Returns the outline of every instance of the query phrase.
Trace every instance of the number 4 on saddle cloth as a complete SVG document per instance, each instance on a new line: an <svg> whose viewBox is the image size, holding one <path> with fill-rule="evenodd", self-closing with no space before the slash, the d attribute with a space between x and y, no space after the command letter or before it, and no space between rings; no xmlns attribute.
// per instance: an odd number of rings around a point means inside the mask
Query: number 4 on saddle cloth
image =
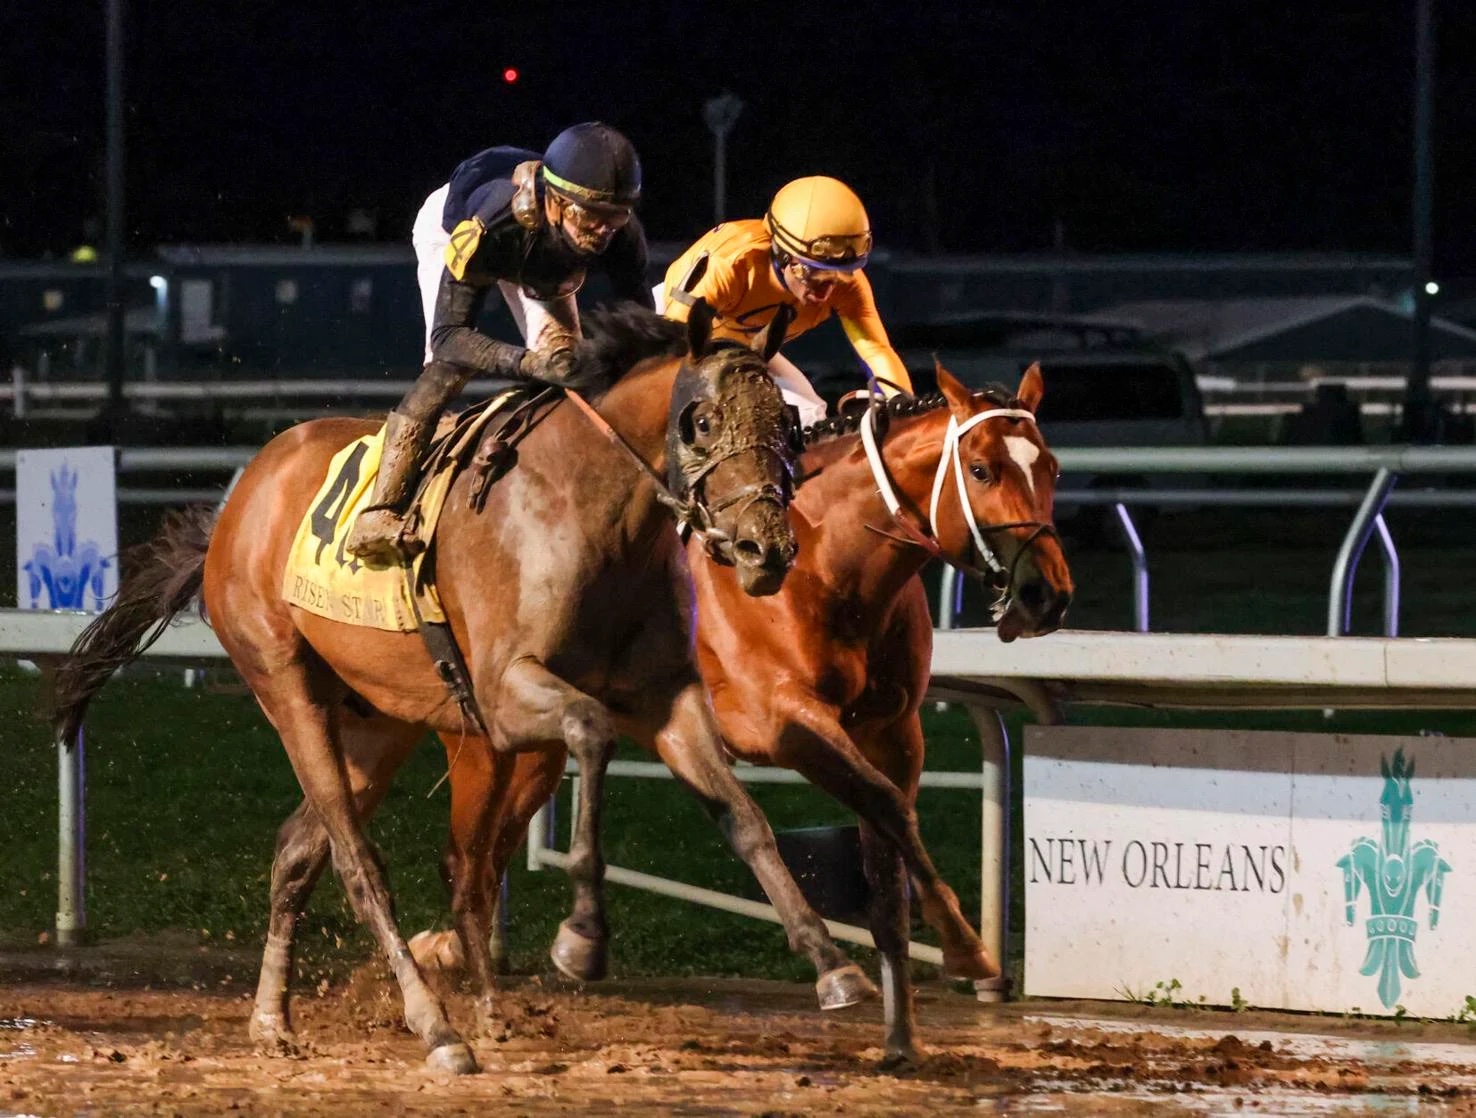
<svg viewBox="0 0 1476 1118"><path fill-rule="evenodd" d="M515 464L517 443L563 395L558 389L516 387L504 391L455 417L433 442L406 520L425 547L408 563L372 568L344 551L344 542L357 515L369 504L383 450L384 428L350 443L332 458L324 480L297 529L284 571L282 594L286 601L309 612L344 623L392 631L421 631L438 671L463 709L478 723L482 721L467 684L465 667L440 604L434 577L435 531L454 478L465 468L473 473L468 502L480 511L490 485Z"/></svg>

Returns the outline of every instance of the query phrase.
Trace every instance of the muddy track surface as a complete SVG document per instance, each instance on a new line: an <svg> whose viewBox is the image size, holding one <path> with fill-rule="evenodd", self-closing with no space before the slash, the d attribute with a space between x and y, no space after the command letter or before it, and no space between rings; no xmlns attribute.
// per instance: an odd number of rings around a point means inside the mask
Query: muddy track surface
<svg viewBox="0 0 1476 1118"><path fill-rule="evenodd" d="M535 978L509 979L493 1020L474 1023L470 997L447 988L453 1021L468 1032L483 1073L457 1080L425 1069L419 1044L400 1024L394 988L377 968L365 968L344 984L304 991L293 1003L303 1052L293 1059L257 1055L245 1034L251 994L239 978L161 989L111 977L14 975L0 967L0 1115L304 1114L309 1115L637 1113L687 1115L967 1113L1036 1114L1476 1114L1476 1043L1457 1027L1359 1025L1319 1019L1043 1003L982 1007L969 997L938 988L919 995L927 1062L904 1075L879 1071L880 1009L875 1005L822 1016L805 986L728 980L642 980L578 989Z"/></svg>

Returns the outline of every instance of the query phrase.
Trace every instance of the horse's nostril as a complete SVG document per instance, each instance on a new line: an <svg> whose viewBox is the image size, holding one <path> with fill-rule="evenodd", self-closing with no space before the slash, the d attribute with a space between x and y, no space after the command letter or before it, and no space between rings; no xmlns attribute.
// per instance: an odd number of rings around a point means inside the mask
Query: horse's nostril
<svg viewBox="0 0 1476 1118"><path fill-rule="evenodd" d="M1047 599L1046 587L1039 581L1029 581L1019 587L1015 596L1020 605L1032 614L1037 615L1043 612Z"/></svg>
<svg viewBox="0 0 1476 1118"><path fill-rule="evenodd" d="M764 556L764 548L756 541L747 537L741 537L734 543L734 549L738 556L747 562L754 563L760 562Z"/></svg>

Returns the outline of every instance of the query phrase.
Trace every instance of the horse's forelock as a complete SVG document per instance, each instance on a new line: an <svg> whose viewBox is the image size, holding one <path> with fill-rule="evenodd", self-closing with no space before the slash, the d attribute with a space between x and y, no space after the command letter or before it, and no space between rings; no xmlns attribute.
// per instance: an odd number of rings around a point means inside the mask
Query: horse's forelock
<svg viewBox="0 0 1476 1118"><path fill-rule="evenodd" d="M823 443L858 432L865 413L865 408L857 408L842 415L828 416L803 429L804 439L807 447ZM947 399L940 392L919 396L900 394L887 398L883 405L887 413L894 418L903 418L935 411L947 406ZM1001 384L991 383L974 392L974 396L982 396L991 406L1005 408L1019 408L1024 406L1021 400Z"/></svg>

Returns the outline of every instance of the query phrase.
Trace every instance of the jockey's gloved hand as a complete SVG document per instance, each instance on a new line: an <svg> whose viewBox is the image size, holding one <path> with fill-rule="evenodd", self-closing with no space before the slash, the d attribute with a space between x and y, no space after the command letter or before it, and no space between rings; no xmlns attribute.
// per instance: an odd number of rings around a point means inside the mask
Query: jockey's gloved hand
<svg viewBox="0 0 1476 1118"><path fill-rule="evenodd" d="M550 384L579 391L584 391L603 384L603 375L596 362L578 360L576 351L570 347L561 347L548 352L528 350L523 359L520 370L524 376Z"/></svg>

